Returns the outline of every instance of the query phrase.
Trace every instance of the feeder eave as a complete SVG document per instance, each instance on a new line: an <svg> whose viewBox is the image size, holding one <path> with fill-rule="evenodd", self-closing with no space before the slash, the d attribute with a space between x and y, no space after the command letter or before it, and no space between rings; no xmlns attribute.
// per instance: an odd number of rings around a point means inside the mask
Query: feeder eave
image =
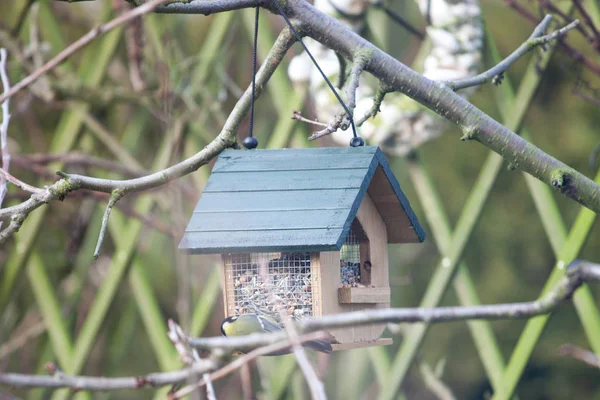
<svg viewBox="0 0 600 400"><path fill-rule="evenodd" d="M179 249L189 254L231 254L256 253L294 252L292 253L309 252L336 251L340 250L336 243L322 244L298 245L282 245L278 246L270 245L256 245L252 246L242 245L236 247L222 246L210 247L212 246L204 246L194 243L194 239L184 236L179 245Z"/></svg>

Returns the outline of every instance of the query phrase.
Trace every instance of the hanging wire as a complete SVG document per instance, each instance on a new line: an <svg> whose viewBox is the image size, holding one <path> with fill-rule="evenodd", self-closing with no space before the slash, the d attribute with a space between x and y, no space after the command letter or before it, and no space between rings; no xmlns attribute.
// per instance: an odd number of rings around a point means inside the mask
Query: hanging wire
<svg viewBox="0 0 600 400"><path fill-rule="evenodd" d="M251 90L252 94L251 103L250 122L249 127L249 136L243 140L243 145L248 149L252 149L256 148L258 144L258 140L253 136L254 121L255 99L255 93L257 65L257 56L259 16L259 9L258 5L255 9L254 43L253 46L253 64L252 81Z"/></svg>
<svg viewBox="0 0 600 400"><path fill-rule="evenodd" d="M356 147L364 145L364 140L357 136L356 130L352 113L350 111L344 102L320 67L317 62L304 43L301 36L292 24L290 20L283 10L281 6L278 2L278 0L271 0L271 2L286 22L298 41L302 46L306 52L336 98L343 108L349 118L352 129L353 137L350 143L351 146ZM339 72L343 74L344 70Z"/></svg>

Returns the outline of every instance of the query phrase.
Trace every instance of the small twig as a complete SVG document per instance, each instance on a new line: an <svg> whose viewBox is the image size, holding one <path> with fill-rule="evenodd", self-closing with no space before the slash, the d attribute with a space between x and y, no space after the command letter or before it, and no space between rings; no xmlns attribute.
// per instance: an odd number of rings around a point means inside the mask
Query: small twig
<svg viewBox="0 0 600 400"><path fill-rule="evenodd" d="M359 79L362 72L367 66L369 61L369 57L361 53L354 58L354 63L349 77L349 81L346 88L346 93L347 109L351 112L336 116L333 122L326 124L319 124L325 128L313 133L307 140L312 141L319 138L336 132L339 128L343 129L347 129L352 122L352 114L356 106L356 93L359 86Z"/></svg>
<svg viewBox="0 0 600 400"><path fill-rule="evenodd" d="M0 97L0 102L4 101L30 85L40 77L58 66L74 53L87 45L96 38L136 18L138 18L152 11L162 4L172 0L152 0L119 16L105 24L98 26L67 47L43 66L19 82L1 96Z"/></svg>
<svg viewBox="0 0 600 400"><path fill-rule="evenodd" d="M216 365L215 361L205 360L203 362L194 364L193 366L172 372L154 373L143 376L122 377L118 378L83 376L71 376L67 375L62 372L53 374L53 376L20 374L12 373L0 373L0 384L15 387L60 388L70 388L75 391L85 390L94 391L106 391L139 389L143 388L167 386L182 382L191 377L214 369ZM54 365L50 364L48 369L52 370Z"/></svg>
<svg viewBox="0 0 600 400"><path fill-rule="evenodd" d="M215 381L237 370L246 364L261 356L279 352L282 350L287 349L293 346L293 341L287 338L282 340L286 335L282 330L281 334L277 334L277 339L264 347L260 347L236 359L215 372L210 373L210 380ZM297 338L297 342L302 343L317 340L321 340L327 338L328 334L321 332L315 332L302 335ZM205 385L205 381L203 380L196 384L187 386L174 393L172 399L179 399L187 395L197 388L201 387ZM222 339L229 340L239 338L233 337L222 337ZM263 337L269 335L257 334L252 336ZM188 341L193 345L193 339L189 337Z"/></svg>
<svg viewBox="0 0 600 400"><path fill-rule="evenodd" d="M437 398L441 400L454 400L456 399L452 392L448 387L432 369L428 364L422 363L419 368L424 381L425 385L430 391L434 393Z"/></svg>
<svg viewBox="0 0 600 400"><path fill-rule="evenodd" d="M35 164L40 165L47 165L57 161L64 165L90 167L115 172L127 177L139 177L150 172L144 169L129 167L113 160L96 157L84 153L72 152L70 153L51 153L53 154L44 153L24 155L14 155L11 160L13 164L26 169L31 169L31 165ZM188 191L187 195L191 195Z"/></svg>
<svg viewBox="0 0 600 400"><path fill-rule="evenodd" d="M315 120L311 120L304 117L302 115L301 111L298 111L294 110L291 119L293 119L297 120L317 126L323 127L327 127L330 125Z"/></svg>
<svg viewBox="0 0 600 400"><path fill-rule="evenodd" d="M32 339L38 336L46 331L46 326L43 320L40 320L14 338L4 343L0 346L0 360L3 359L14 352L30 343Z"/></svg>
<svg viewBox="0 0 600 400"><path fill-rule="evenodd" d="M364 116L357 121L356 125L361 126L369 119L374 117L381 111L380 108L386 94L392 91L392 89L385 86L384 84L380 83L377 91L374 96L373 100L373 104L370 110L364 114Z"/></svg>
<svg viewBox="0 0 600 400"><path fill-rule="evenodd" d="M562 356L570 356L578 360L583 362L588 365L595 368L600 368L600 360L596 354L591 351L585 349L580 347L569 344L562 344L558 350L558 354Z"/></svg>
<svg viewBox="0 0 600 400"><path fill-rule="evenodd" d="M343 55L337 52L335 52L335 54L338 60L339 66L339 71L337 87L338 89L342 89L345 83L346 77L346 64L347 64L346 60Z"/></svg>
<svg viewBox="0 0 600 400"><path fill-rule="evenodd" d="M596 64L583 54L570 45L564 41L559 41L560 45L569 55L573 60L580 62L587 68L595 73L595 74L600 75L600 65ZM536 23L538 22L537 18L530 12L516 1L514 0L505 0L505 3L531 22Z"/></svg>
<svg viewBox="0 0 600 400"><path fill-rule="evenodd" d="M529 39L520 46L511 54L499 63L490 69L476 76L454 81L445 82L451 89L456 90L464 89L469 87L476 86L492 81L494 77L500 76L513 64L525 54L531 51L535 48L562 37L569 31L578 26L579 21L575 20L566 26L550 34L542 36L550 23L552 16L548 15L537 25Z"/></svg>
<svg viewBox="0 0 600 400"><path fill-rule="evenodd" d="M101 226L97 243L95 248L94 255L94 259L98 258L101 246L104 240L105 234L108 226L108 222L110 214L113 208L118 201L125 195L126 191L119 189L115 189L111 194L106 208L103 216Z"/></svg>
<svg viewBox="0 0 600 400"><path fill-rule="evenodd" d="M0 149L2 165L2 169L7 172L9 171L10 157L8 149L8 129L10 118L9 99L7 99L1 103L2 118L2 122L0 125ZM6 70L7 52L5 48L0 48L0 78L3 88L3 93L5 94L10 91L10 84ZM1 207L5 196L7 192L7 179L3 174L0 178L0 209ZM2 225L0 221L0 227Z"/></svg>
<svg viewBox="0 0 600 400"><path fill-rule="evenodd" d="M187 337L180 326L169 318L168 323L168 331L167 335L174 345L181 358L182 362L188 365L193 365L197 362L202 361L196 349L190 346ZM207 396L208 400L216 400L216 396L212 382L208 373L207 372L202 375L207 387Z"/></svg>
<svg viewBox="0 0 600 400"><path fill-rule="evenodd" d="M360 76L363 71L367 65L369 60L368 57L362 56L358 55L360 56L356 56L350 73L349 80L346 90L346 99L348 108L352 113L356 106L356 93L358 89L359 85Z"/></svg>
<svg viewBox="0 0 600 400"><path fill-rule="evenodd" d="M30 185L20 180L13 176L3 168L0 168L0 177L4 180L11 183L25 191L32 193L39 193L43 192L43 190Z"/></svg>
<svg viewBox="0 0 600 400"><path fill-rule="evenodd" d="M597 29L592 19L579 0L573 0L574 5L578 10L585 22L592 32L594 37L593 38L595 46L596 48L600 43L600 33Z"/></svg>
<svg viewBox="0 0 600 400"><path fill-rule="evenodd" d="M253 400L252 382L250 364L248 363L241 366L240 376L243 400Z"/></svg>
<svg viewBox="0 0 600 400"><path fill-rule="evenodd" d="M567 23L574 21L575 19L566 14L559 8L554 5L550 0L540 0L541 7L548 9L549 11L558 15ZM584 27L582 23L575 28L585 36L587 40L592 41L595 39L593 37Z"/></svg>
<svg viewBox="0 0 600 400"><path fill-rule="evenodd" d="M344 121L344 116L342 115L338 115L332 123L326 124L326 127L322 130L314 132L313 133L307 140L312 141L324 136L331 134L336 131L339 130L337 129L341 126L343 119Z"/></svg>

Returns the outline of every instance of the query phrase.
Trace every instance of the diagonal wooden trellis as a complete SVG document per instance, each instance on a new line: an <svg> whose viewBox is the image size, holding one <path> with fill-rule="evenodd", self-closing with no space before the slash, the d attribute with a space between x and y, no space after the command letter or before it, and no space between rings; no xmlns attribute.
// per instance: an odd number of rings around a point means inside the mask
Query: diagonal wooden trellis
<svg viewBox="0 0 600 400"><path fill-rule="evenodd" d="M162 370L177 368L177 357L164 333L164 320L151 285L143 272L142 262L136 243L142 230L141 222L114 213L110 221L110 234L116 246L107 277L98 291L77 338L70 337L69 321L61 317L61 301L52 287L52 282L39 254L31 251L37 235L41 231L46 207L35 213L24 226L5 269L0 291L0 310L5 308L21 272L25 271L37 303L48 329L49 345L43 359L55 358L68 374L80 373L100 332L102 325L122 283L128 282L134 297L132 305L136 307L144 325L158 364ZM410 161L410 173L437 246L442 256L421 304L424 308L437 306L451 282L462 305L475 305L480 303L467 266L462 260L463 253L503 164L501 157L492 153L486 161L453 233L443 204L423 163L418 160ZM508 363L504 361L489 323L482 321L472 321L468 324L476 348L492 386L495 399L510 399L549 317L543 316L529 321ZM582 209L568 234L549 188L525 174L526 181L535 203L557 260L555 267L543 291L557 282L564 272L564 266L578 255L597 216L586 209ZM410 330L394 360L388 360L382 348L370 349L381 388L380 399L395 399L428 330L428 324L419 324ZM505 125L532 140L526 129L520 129L528 107L541 79L540 68L545 69L553 51L547 51L541 63L532 62L515 97L507 77L501 87L493 91ZM288 117L289 110L300 108L306 93L287 95L294 92L285 77L285 68L275 75L277 91L269 94L284 101L275 101L279 117L275 131L268 139L269 146L283 147L297 128ZM106 66L121 39L121 32L117 31L101 39L86 51L78 72L89 86L100 85ZM217 14L212 22L210 31L201 53L201 62L194 74L197 83L206 80L215 64L216 50L224 41L236 13ZM78 104L70 107L63 115L51 148L55 152L65 152L74 147L87 115L87 106ZM600 315L588 287L584 286L575 295L574 302L590 344L596 353L600 354ZM190 334L199 334L204 327L219 285L218 277L213 274L195 308L190 327ZM46 0L40 2L40 12L46 37L54 49L64 48L66 43ZM293 360L287 359L272 367L272 397L279 398L285 389L286 377L294 373ZM83 281L98 229L95 223L88 227L75 274ZM134 116L125 130L123 146L133 153L135 141L143 129L147 116L141 112ZM159 169L171 162L171 135L166 135L153 167ZM146 28L156 47L160 51L161 24L151 15L147 20ZM135 208L140 214L148 213L157 206L157 201L144 196L136 201ZM492 38L488 34L490 63L496 63L499 58ZM270 46L269 30L261 32L263 51ZM185 137L186 147L190 149L197 147L196 138ZM78 141L83 148L91 144L88 133ZM127 156L116 152L115 156L125 164L132 161ZM67 398L69 392L59 391L54 394L53 399ZM196 184L201 188L203 176L196 173ZM77 393L78 398L91 398L87 393ZM243 19L244 26L250 28L252 20Z"/></svg>

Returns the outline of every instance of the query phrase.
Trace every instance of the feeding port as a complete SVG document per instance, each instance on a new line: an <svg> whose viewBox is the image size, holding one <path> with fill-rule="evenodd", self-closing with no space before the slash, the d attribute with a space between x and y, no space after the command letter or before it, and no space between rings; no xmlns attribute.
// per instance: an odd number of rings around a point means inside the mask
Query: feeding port
<svg viewBox="0 0 600 400"><path fill-rule="evenodd" d="M350 230L340 250L340 278L342 287L365 287L371 284L370 274L371 264L369 254L369 241L358 221L359 220L355 220L352 225Z"/></svg>

